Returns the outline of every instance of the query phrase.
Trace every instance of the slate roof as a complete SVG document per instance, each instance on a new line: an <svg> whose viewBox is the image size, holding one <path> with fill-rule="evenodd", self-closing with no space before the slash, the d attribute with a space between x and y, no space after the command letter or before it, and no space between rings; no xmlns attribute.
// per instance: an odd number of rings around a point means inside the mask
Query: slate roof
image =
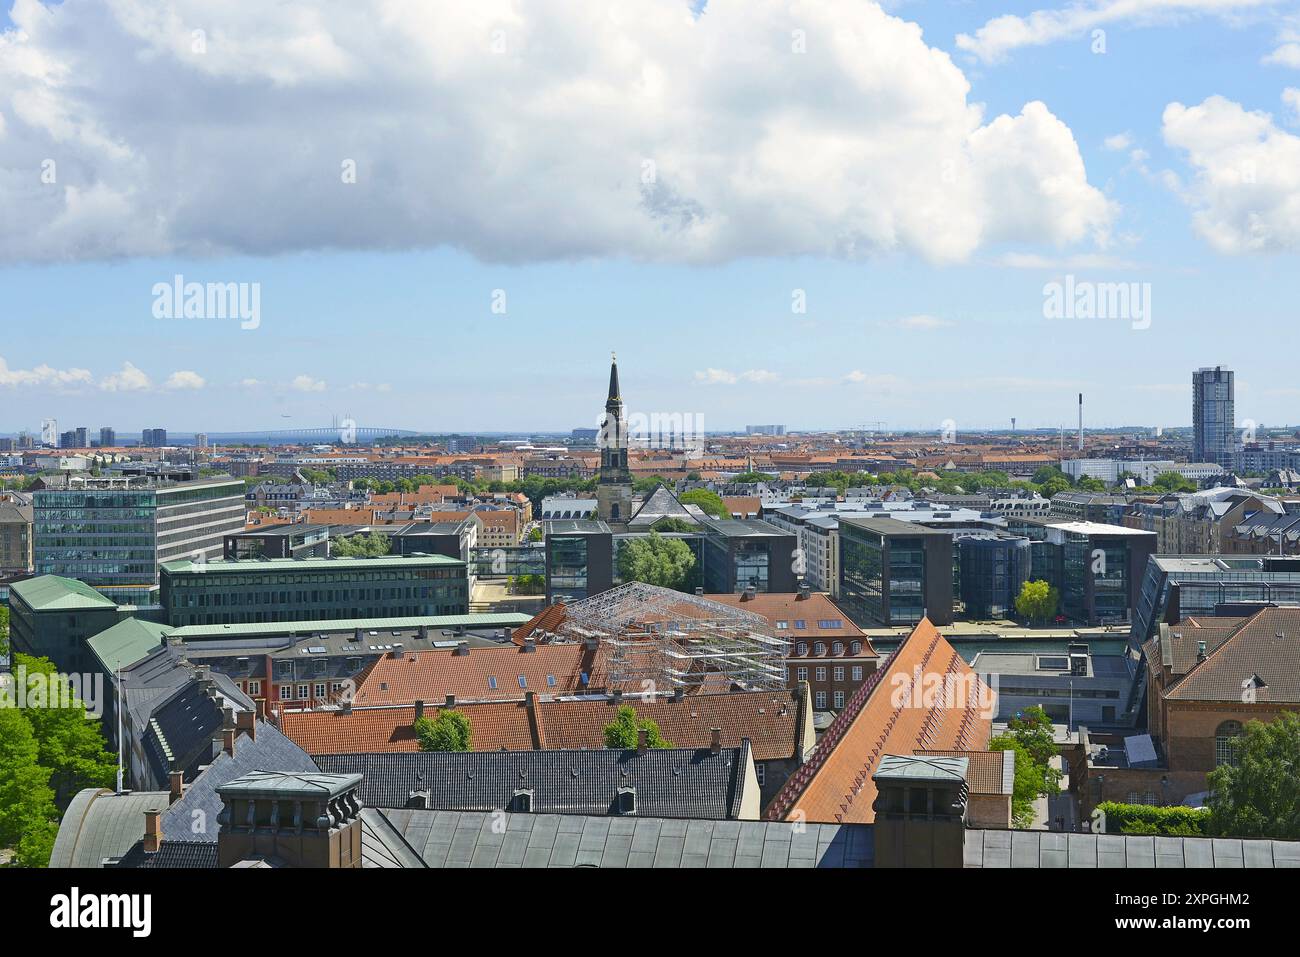
<svg viewBox="0 0 1300 957"><path fill-rule="evenodd" d="M688 867L745 868L870 867L875 860L870 826L806 824L798 834L795 825L784 823L558 815L505 814L505 829L494 828L494 816L488 813L400 809L382 813L431 867L634 867L675 868Z"/></svg>
<svg viewBox="0 0 1300 957"><path fill-rule="evenodd" d="M222 751L186 789L183 797L169 808L162 818L164 842L210 842L216 840L217 818L223 805L216 789L252 771L268 769L286 772L316 772L320 770L307 753L267 722L257 722L255 737L250 738L246 732L237 737L233 757Z"/></svg>
<svg viewBox="0 0 1300 957"><path fill-rule="evenodd" d="M968 868L1227 868L1300 868L1300 842L1212 838L1168 837L1034 831L969 829L965 832L964 865Z"/></svg>
<svg viewBox="0 0 1300 957"><path fill-rule="evenodd" d="M693 525L698 524L696 515L678 500L676 496L667 488L661 485L651 495L646 498L627 524L631 527L648 527L667 517L675 518Z"/></svg>
<svg viewBox="0 0 1300 957"><path fill-rule="evenodd" d="M215 753L213 741L222 728L224 721L223 708L228 704L239 710L253 710L253 703L219 673L210 673L220 696L215 699L209 697L201 682L186 668L189 679L152 711L143 734L143 742L154 778L160 782L166 781L172 767L192 773L198 766L210 764Z"/></svg>
<svg viewBox="0 0 1300 957"><path fill-rule="evenodd" d="M1259 677L1264 682L1256 687L1257 702L1300 704L1300 608L1262 608L1220 642L1203 661L1193 664L1184 677L1170 685L1165 692L1166 700L1241 702L1244 683ZM1189 641L1185 631L1182 642ZM1196 638L1190 640L1194 650Z"/></svg>
<svg viewBox="0 0 1300 957"><path fill-rule="evenodd" d="M740 815L748 753L744 746L712 753L707 749L651 749L641 753L633 750L351 754L317 755L316 762L323 771L362 774L361 799L367 807L406 808L412 792L427 792L430 809L499 811L512 808L516 789L533 790L532 813L616 814L619 788L635 787L637 816L733 819Z"/></svg>
<svg viewBox="0 0 1300 957"><path fill-rule="evenodd" d="M994 708L978 697L992 692L967 693L976 676L963 657L943 638L928 619L923 619L890 657L865 681L818 741L817 747L769 804L764 818L775 821L802 812L809 821L873 823L876 789L872 776L884 754L908 755L917 750L966 750L985 747L989 739ZM926 688L935 679L954 679L953 694L926 694Z"/></svg>

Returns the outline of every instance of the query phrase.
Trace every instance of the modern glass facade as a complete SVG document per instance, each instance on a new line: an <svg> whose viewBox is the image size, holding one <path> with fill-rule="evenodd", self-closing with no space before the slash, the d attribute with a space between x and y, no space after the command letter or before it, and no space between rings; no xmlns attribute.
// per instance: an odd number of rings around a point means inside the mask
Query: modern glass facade
<svg viewBox="0 0 1300 957"><path fill-rule="evenodd" d="M468 613L468 583L464 563L440 556L421 556L353 560L321 559L210 563L176 562L162 567L161 595L168 623L174 626L368 618L462 615Z"/></svg>
<svg viewBox="0 0 1300 957"><path fill-rule="evenodd" d="M150 597L158 585L158 565L181 556L221 557L225 535L244 529L244 490L242 482L230 479L131 487L119 479L100 487L39 490L34 495L34 567L37 574L54 574L84 581L118 602L150 605Z"/></svg>
<svg viewBox="0 0 1300 957"><path fill-rule="evenodd" d="M857 624L911 625L928 616L934 624L950 624L953 619L953 589L956 576L952 534L889 518L857 519L841 518L839 530L840 552L840 601Z"/></svg>
<svg viewBox="0 0 1300 957"><path fill-rule="evenodd" d="M1228 556L1161 556L1150 556L1147 562L1137 603L1133 613L1130 640L1138 645L1155 636L1161 622L1180 620L1189 616L1214 616L1217 605L1239 603L1272 603L1284 606L1300 606L1300 565L1293 560Z"/></svg>
<svg viewBox="0 0 1300 957"><path fill-rule="evenodd" d="M1216 463L1228 469L1235 467L1233 460L1236 449L1234 394L1234 372L1216 367L1198 369L1193 375L1193 452L1195 461Z"/></svg>
<svg viewBox="0 0 1300 957"><path fill-rule="evenodd" d="M791 593L796 587L794 560L797 538L795 534L760 520L710 519L700 522L703 535L701 555L703 568L703 585L708 593L740 593L751 587L757 592Z"/></svg>
<svg viewBox="0 0 1300 957"><path fill-rule="evenodd" d="M1011 615L1022 584L1030 578L1032 567L1030 541L1022 538L970 537L957 540L957 563L960 570L958 592L965 606L966 616L974 618L1001 618Z"/></svg>
<svg viewBox="0 0 1300 957"><path fill-rule="evenodd" d="M589 597L588 550L588 540L584 537L556 536L549 543L549 571L548 582L551 601L569 603Z"/></svg>

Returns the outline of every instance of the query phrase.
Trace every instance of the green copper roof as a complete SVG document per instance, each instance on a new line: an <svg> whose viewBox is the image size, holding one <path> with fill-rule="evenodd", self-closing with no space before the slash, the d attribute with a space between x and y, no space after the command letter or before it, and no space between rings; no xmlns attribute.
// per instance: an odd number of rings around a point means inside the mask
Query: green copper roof
<svg viewBox="0 0 1300 957"><path fill-rule="evenodd" d="M312 799L331 798L360 785L362 774L294 773L289 773L259 770L247 773L217 788L217 793L222 796L235 796L248 798L261 797L280 799L295 798Z"/></svg>
<svg viewBox="0 0 1300 957"><path fill-rule="evenodd" d="M115 608L117 604L82 581L53 575L44 575L13 583L10 587L11 596L16 594L23 602L36 611L78 610L96 608Z"/></svg>
<svg viewBox="0 0 1300 957"><path fill-rule="evenodd" d="M168 636L183 639L206 637L276 635L295 633L306 635L317 633L351 631L357 629L365 631L387 631L416 629L423 626L433 629L462 627L471 628L517 627L529 622L530 616L519 613L470 613L462 615L290 621L282 622L189 625L168 629Z"/></svg>
<svg viewBox="0 0 1300 957"><path fill-rule="evenodd" d="M145 657L159 647L163 637L170 629L167 625L146 621L130 617L88 639L87 645L110 675L120 668L126 668Z"/></svg>
<svg viewBox="0 0 1300 957"><path fill-rule="evenodd" d="M967 758L949 757L930 757L883 755L872 780L933 780L938 781L965 780L969 762Z"/></svg>
<svg viewBox="0 0 1300 957"><path fill-rule="evenodd" d="M193 562L187 558L165 562L160 567L168 573L192 573L203 574L278 573L296 571L341 570L373 570L388 567L397 568L422 566L463 564L460 560L437 554L407 556L391 555L368 558L255 559L232 561Z"/></svg>

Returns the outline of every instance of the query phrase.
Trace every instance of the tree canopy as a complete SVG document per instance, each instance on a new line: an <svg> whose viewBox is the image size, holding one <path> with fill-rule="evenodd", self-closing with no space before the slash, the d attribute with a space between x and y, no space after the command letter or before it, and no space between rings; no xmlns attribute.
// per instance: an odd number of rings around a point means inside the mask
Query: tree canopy
<svg viewBox="0 0 1300 957"><path fill-rule="evenodd" d="M1023 582L1020 592L1015 601L1016 612L1031 621L1044 622L1055 615L1059 604L1059 591L1043 579Z"/></svg>
<svg viewBox="0 0 1300 957"><path fill-rule="evenodd" d="M1018 828L1028 828L1034 824L1033 803L1041 795L1054 795L1059 793L1061 772L1049 763L1057 751L1050 720L1041 707L1035 706L1027 709L1009 722L1007 732L990 738L988 747L990 751L1009 750L1015 752L1015 763L1012 802L1013 825Z"/></svg>
<svg viewBox="0 0 1300 957"><path fill-rule="evenodd" d="M706 514L716 518L729 518L730 514L721 498L717 493L707 489L693 489L677 497L683 505L696 505Z"/></svg>
<svg viewBox="0 0 1300 957"><path fill-rule="evenodd" d="M419 749L425 752L466 752L470 750L471 728L469 720L462 712L455 710L442 710L435 719L420 717L415 721L414 728L417 736Z"/></svg>
<svg viewBox="0 0 1300 957"><path fill-rule="evenodd" d="M1275 720L1268 722L1248 721L1240 736L1232 740L1233 760L1215 769L1209 776L1210 832L1222 836L1287 840L1300 840L1300 716L1285 711Z"/></svg>
<svg viewBox="0 0 1300 957"><path fill-rule="evenodd" d="M627 750L636 748L638 744L638 731L645 730L648 735L648 747L653 748L666 749L674 746L663 738L656 722L649 719L639 719L634 708L623 704L617 710L615 719L603 729L606 749Z"/></svg>
<svg viewBox="0 0 1300 957"><path fill-rule="evenodd" d="M695 555L687 544L679 539L663 537L653 530L648 536L629 540L620 550L618 558L618 572L624 582L636 581L676 590L683 590L690 585L696 564Z"/></svg>
<svg viewBox="0 0 1300 957"><path fill-rule="evenodd" d="M382 556L390 553L392 541L391 537L379 532L371 532L331 540L330 545L331 554L338 557L362 558Z"/></svg>

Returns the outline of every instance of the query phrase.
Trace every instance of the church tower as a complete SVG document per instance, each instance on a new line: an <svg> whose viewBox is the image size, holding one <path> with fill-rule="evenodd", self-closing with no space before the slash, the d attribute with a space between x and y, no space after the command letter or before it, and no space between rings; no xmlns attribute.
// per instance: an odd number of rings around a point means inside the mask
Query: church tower
<svg viewBox="0 0 1300 957"><path fill-rule="evenodd" d="M625 523L631 518L633 486L628 464L628 447L627 422L620 392L616 356L612 355L608 395L598 437L600 449L600 464L597 491L598 517L605 522Z"/></svg>

